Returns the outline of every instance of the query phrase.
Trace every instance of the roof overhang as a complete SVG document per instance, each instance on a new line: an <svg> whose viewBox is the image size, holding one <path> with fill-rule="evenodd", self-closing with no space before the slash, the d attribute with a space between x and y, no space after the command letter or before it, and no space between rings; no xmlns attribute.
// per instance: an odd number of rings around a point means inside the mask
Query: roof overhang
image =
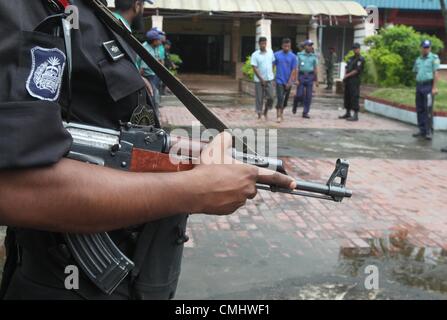
<svg viewBox="0 0 447 320"><path fill-rule="evenodd" d="M155 5L146 4L146 8L152 9L175 10L213 12L253 13L297 15L315 16L319 15L364 17L368 15L363 7L358 3L354 1L315 0L314 0L155 0ZM114 7L114 0L108 0L109 7Z"/></svg>

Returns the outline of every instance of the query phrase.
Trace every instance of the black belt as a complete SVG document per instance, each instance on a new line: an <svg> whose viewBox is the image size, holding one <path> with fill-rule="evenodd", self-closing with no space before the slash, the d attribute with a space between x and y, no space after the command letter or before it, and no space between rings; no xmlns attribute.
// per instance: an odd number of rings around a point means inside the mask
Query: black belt
<svg viewBox="0 0 447 320"><path fill-rule="evenodd" d="M433 84L433 80L428 80L430 81L425 81L417 82L417 85L431 85Z"/></svg>
<svg viewBox="0 0 447 320"><path fill-rule="evenodd" d="M300 70L299 75L312 75L315 73L313 72L301 72Z"/></svg>

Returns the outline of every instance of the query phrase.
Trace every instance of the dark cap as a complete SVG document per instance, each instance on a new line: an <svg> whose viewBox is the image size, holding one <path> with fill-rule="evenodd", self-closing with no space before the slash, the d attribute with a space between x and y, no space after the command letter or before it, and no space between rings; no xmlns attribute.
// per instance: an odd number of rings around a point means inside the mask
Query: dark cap
<svg viewBox="0 0 447 320"><path fill-rule="evenodd" d="M157 32L153 30L150 30L150 31L146 33L146 36L149 41L160 40L161 40L161 35Z"/></svg>
<svg viewBox="0 0 447 320"><path fill-rule="evenodd" d="M360 49L361 47L360 43L354 43L352 47L352 49Z"/></svg>
<svg viewBox="0 0 447 320"><path fill-rule="evenodd" d="M308 39L309 40L305 40L303 44L305 46L313 46L314 44L312 40Z"/></svg>
<svg viewBox="0 0 447 320"><path fill-rule="evenodd" d="M156 27L154 27L149 31L153 31L158 33L159 35L164 36L167 34L165 32L161 30Z"/></svg>
<svg viewBox="0 0 447 320"><path fill-rule="evenodd" d="M431 48L432 44L430 40L423 40L421 43L421 47L424 48Z"/></svg>

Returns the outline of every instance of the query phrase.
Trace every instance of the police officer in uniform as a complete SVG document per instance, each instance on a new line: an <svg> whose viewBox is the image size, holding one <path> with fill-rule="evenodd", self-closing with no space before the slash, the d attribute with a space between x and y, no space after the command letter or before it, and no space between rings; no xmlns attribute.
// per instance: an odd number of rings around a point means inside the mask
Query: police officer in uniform
<svg viewBox="0 0 447 320"><path fill-rule="evenodd" d="M100 20L90 5L92 0L79 0L71 1L79 10L79 29L74 29L71 34L72 54L65 49L64 38L52 30L51 22L59 20L48 17L59 13L56 4L67 5L67 0L54 1L0 0L0 59L3 63L0 72L0 222L8 227L5 243L7 255L0 292L2 299L169 299L174 297L180 272L183 244L187 239L185 228L188 213L229 214L244 204L247 199L256 196L256 181L293 188L292 180L284 175L261 176L261 170L249 165L199 165L191 171L168 174L134 174L87 164L65 158L73 140L62 124L62 120L70 114L73 121L114 129L119 127L121 121L148 122L159 123L145 96L145 86L126 43ZM65 286L65 267L76 264L60 233L94 233L108 231L117 246L129 257L144 262L137 278L127 277L111 296L104 294L81 273L78 290L67 290ZM231 148L231 139L227 133L215 138L206 152L211 153L216 149ZM71 100L69 96L67 70L71 58L72 63ZM142 239L151 239L144 252L136 250ZM123 0L132 1L134 6L143 6L142 0ZM111 43L115 46L111 53L107 48Z"/></svg>
<svg viewBox="0 0 447 320"><path fill-rule="evenodd" d="M313 51L313 44L312 40L306 40L304 43L304 51L298 53L297 58L297 71L298 75L297 82L297 91L294 100L293 113L296 114L299 103L303 103L304 107L302 116L306 119L310 118L309 114L311 106L313 95L313 90L314 82L318 87L318 59L316 55Z"/></svg>
<svg viewBox="0 0 447 320"><path fill-rule="evenodd" d="M416 91L416 102L417 116L419 131L412 136L417 137L422 137L428 140L432 140L433 128L433 110L434 98L438 92L437 88L438 72L440 65L440 61L439 56L431 52L431 40L424 40L421 44L421 54L415 62L413 70L416 74L416 80L417 84Z"/></svg>
<svg viewBox="0 0 447 320"><path fill-rule="evenodd" d="M354 43L353 47L354 55L349 61L346 67L346 73L343 80L345 85L344 88L344 105L346 112L344 115L339 117L341 119L345 119L349 121L359 121L358 115L360 107L359 104L360 95L361 75L364 68L365 60L363 56L361 56L361 45L358 43ZM352 110L354 113L350 114Z"/></svg>

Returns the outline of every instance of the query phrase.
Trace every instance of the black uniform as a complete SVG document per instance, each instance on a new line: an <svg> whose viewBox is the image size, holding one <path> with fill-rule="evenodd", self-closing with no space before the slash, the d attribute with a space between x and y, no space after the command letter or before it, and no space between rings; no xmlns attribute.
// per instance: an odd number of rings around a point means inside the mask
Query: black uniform
<svg viewBox="0 0 447 320"><path fill-rule="evenodd" d="M67 59L63 38L34 30L48 16L54 14L44 1L15 0L0 0L0 88L0 170L40 167L57 163L68 151L72 142L71 137L62 126L61 110L65 109L68 99L65 71ZM80 291L66 291L64 284L66 266L76 264L68 251L60 234L17 228L8 228L6 243L8 256L3 276L2 291L6 299L168 299L174 296L179 276L183 245L187 238L185 234L187 215L180 215L142 226L111 232L111 237L123 252L137 263L140 273L135 275L132 282L129 276L118 288L112 296L106 296L81 275ZM73 61L72 84L72 121L116 129L120 121L129 122L136 107L142 105L141 96L145 94L144 84L132 60L132 55L125 43L102 23L84 0L77 0L73 3L78 7L80 15L80 30L72 30ZM102 44L114 40L125 54L121 59L114 61L104 48ZM150 104L150 100L144 99L144 104Z"/></svg>
<svg viewBox="0 0 447 320"><path fill-rule="evenodd" d="M355 70L359 72L355 75L350 77L345 80L344 101L344 106L348 114L351 110L357 112L360 110L359 104L361 79L361 77L365 62L365 58L361 56L355 56L350 59L346 67L346 74L347 74Z"/></svg>

